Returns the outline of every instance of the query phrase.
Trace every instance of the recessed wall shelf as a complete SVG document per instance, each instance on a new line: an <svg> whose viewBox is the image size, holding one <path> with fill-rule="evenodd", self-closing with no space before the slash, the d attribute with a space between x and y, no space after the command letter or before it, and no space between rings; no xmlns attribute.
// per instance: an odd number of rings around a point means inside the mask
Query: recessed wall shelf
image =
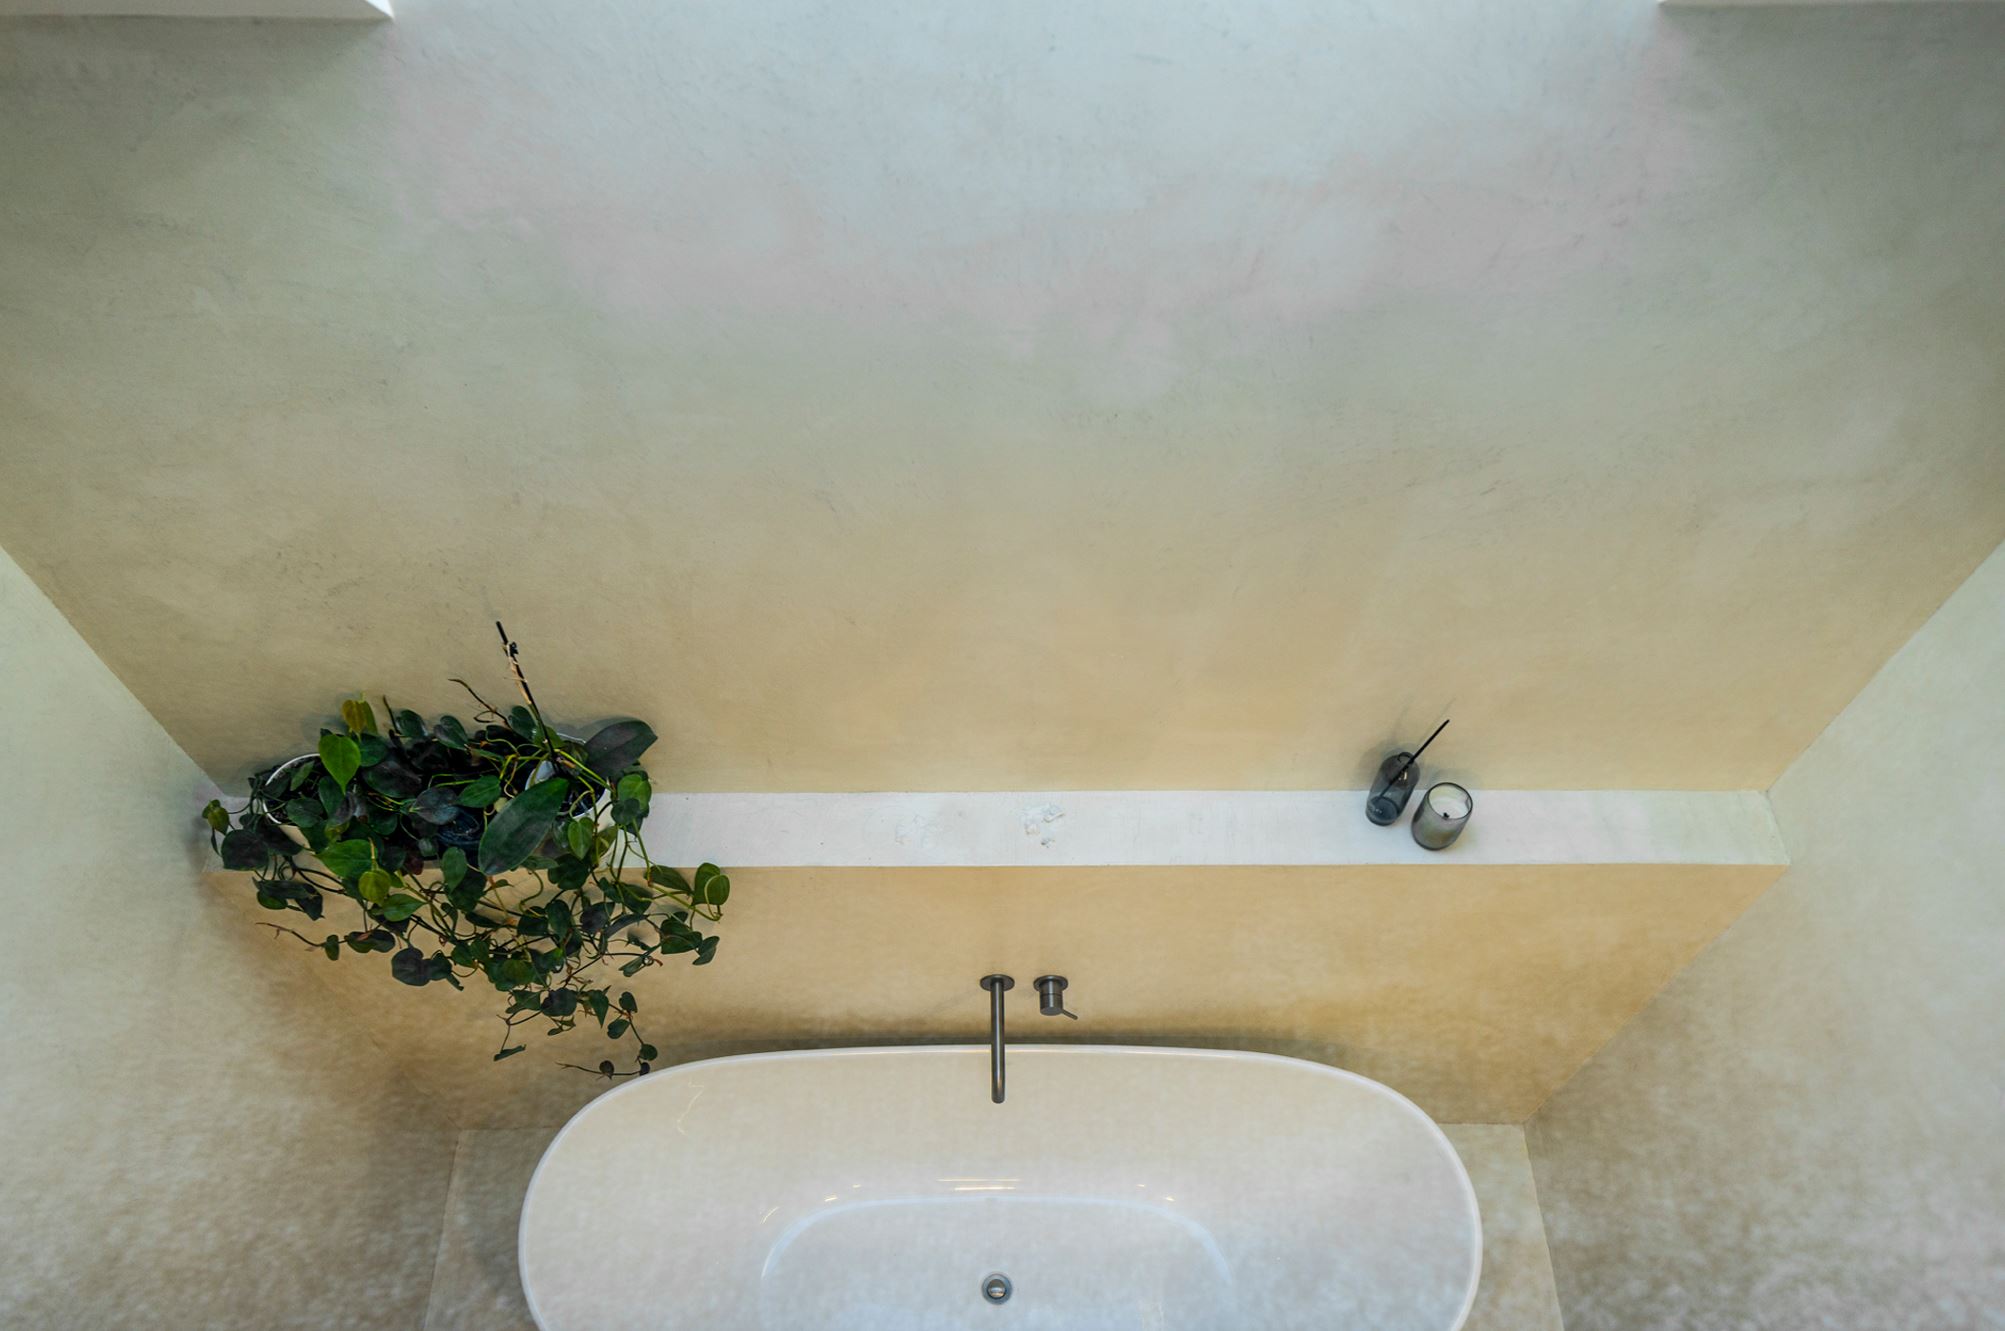
<svg viewBox="0 0 2005 1331"><path fill-rule="evenodd" d="M1236 865L1454 865L1615 864L1784 865L1788 860L1766 798L1760 791L1482 791L1483 814L1449 852L1433 854L1416 846L1404 827L1373 827L1358 814L1364 795L1357 791L1158 791L793 793L656 793L648 826L650 844L694 847L732 867L978 867Z"/></svg>

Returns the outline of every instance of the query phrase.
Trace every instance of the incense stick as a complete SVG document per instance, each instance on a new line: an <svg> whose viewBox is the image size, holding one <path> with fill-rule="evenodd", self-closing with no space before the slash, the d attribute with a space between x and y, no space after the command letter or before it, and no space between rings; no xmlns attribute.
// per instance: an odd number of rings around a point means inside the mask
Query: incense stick
<svg viewBox="0 0 2005 1331"><path fill-rule="evenodd" d="M1425 750L1449 723L1445 718L1423 743L1392 776L1386 783L1388 787L1395 786L1406 770L1414 764Z"/></svg>

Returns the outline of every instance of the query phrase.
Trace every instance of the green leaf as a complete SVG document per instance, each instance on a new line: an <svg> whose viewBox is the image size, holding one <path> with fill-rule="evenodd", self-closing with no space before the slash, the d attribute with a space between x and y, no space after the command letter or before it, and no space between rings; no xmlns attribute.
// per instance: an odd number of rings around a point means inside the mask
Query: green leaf
<svg viewBox="0 0 2005 1331"><path fill-rule="evenodd" d="M364 771L364 781L372 789L397 800L409 800L420 794L425 788L424 778L396 758L386 758Z"/></svg>
<svg viewBox="0 0 2005 1331"><path fill-rule="evenodd" d="M251 827L263 840L268 850L275 855L290 856L299 849L298 843L277 823L269 819L260 818L253 821Z"/></svg>
<svg viewBox="0 0 2005 1331"><path fill-rule="evenodd" d="M392 712L392 722L397 734L407 739L419 739L425 737L426 729L422 716L408 709L398 709Z"/></svg>
<svg viewBox="0 0 2005 1331"><path fill-rule="evenodd" d="M654 904L653 896L638 885L629 883L622 879L601 877L597 881L601 889L630 910L644 912Z"/></svg>
<svg viewBox="0 0 2005 1331"><path fill-rule="evenodd" d="M505 1048L493 1055L493 1061L501 1061L514 1055L523 1052L526 1046L514 1046Z"/></svg>
<svg viewBox="0 0 2005 1331"><path fill-rule="evenodd" d="M447 901L456 910L464 914L471 914L478 906L485 893L486 885L484 877L476 872L469 870L446 892Z"/></svg>
<svg viewBox="0 0 2005 1331"><path fill-rule="evenodd" d="M628 1020L623 1018L614 1020L606 1026L606 1033L609 1038L618 1039L626 1033L630 1025Z"/></svg>
<svg viewBox="0 0 2005 1331"><path fill-rule="evenodd" d="M396 875L379 868L372 868L361 873L357 887L357 893L363 901L380 906L403 884Z"/></svg>
<svg viewBox="0 0 2005 1331"><path fill-rule="evenodd" d="M349 731L354 734L375 733L376 725L373 710L367 700L360 696L342 701L340 708L342 720Z"/></svg>
<svg viewBox="0 0 2005 1331"><path fill-rule="evenodd" d="M492 774L477 779L461 789L457 796L458 803L465 808L480 810L490 807L501 797L500 779Z"/></svg>
<svg viewBox="0 0 2005 1331"><path fill-rule="evenodd" d="M540 1003L541 1011L547 1016L560 1019L574 1014L578 1005L579 997L576 991L568 989L555 989L545 993Z"/></svg>
<svg viewBox="0 0 2005 1331"><path fill-rule="evenodd" d="M354 740L345 736L328 734L321 737L318 746L319 757L323 766L339 788L345 788L361 765L360 751Z"/></svg>
<svg viewBox="0 0 2005 1331"><path fill-rule="evenodd" d="M340 955L340 935L328 935L321 945L323 951L329 960L338 960Z"/></svg>
<svg viewBox="0 0 2005 1331"><path fill-rule="evenodd" d="M359 751L362 767L366 769L384 760L390 753L389 744L381 737L374 734L363 734L354 737Z"/></svg>
<svg viewBox="0 0 2005 1331"><path fill-rule="evenodd" d="M322 775L317 782L316 794L328 819L334 818L342 802L342 788L328 776Z"/></svg>
<svg viewBox="0 0 2005 1331"><path fill-rule="evenodd" d="M647 773L640 771L633 771L620 778L616 787L615 796L617 800L632 800L644 815L651 796L651 785Z"/></svg>
<svg viewBox="0 0 2005 1331"><path fill-rule="evenodd" d="M567 855L558 860L548 871L551 883L561 890L569 891L581 887L591 877L592 866L588 861Z"/></svg>
<svg viewBox="0 0 2005 1331"><path fill-rule="evenodd" d="M698 965L709 964L714 957L719 941L718 936L709 936L704 938L698 947L696 960L691 964Z"/></svg>
<svg viewBox="0 0 2005 1331"><path fill-rule="evenodd" d="M693 895L693 890L688 880L677 870L671 867L651 864L646 875L651 884L686 895Z"/></svg>
<svg viewBox="0 0 2005 1331"><path fill-rule="evenodd" d="M314 774L317 770L313 763L301 763L293 771L288 783L288 789L292 792L298 792Z"/></svg>
<svg viewBox="0 0 2005 1331"><path fill-rule="evenodd" d="M420 987L430 982L433 977L429 960L421 950L414 946L407 946L394 954L391 960L392 976L401 982L414 987Z"/></svg>
<svg viewBox="0 0 2005 1331"><path fill-rule="evenodd" d="M584 764L601 777L610 780L620 777L657 739L647 723L636 720L624 720L611 723L597 731L585 744Z"/></svg>
<svg viewBox="0 0 2005 1331"><path fill-rule="evenodd" d="M490 874L505 872L522 864L552 831L570 787L566 778L553 777L530 787L510 802L489 821L479 844L478 858L481 869Z"/></svg>
<svg viewBox="0 0 2005 1331"><path fill-rule="evenodd" d="M432 786L421 791L411 803L411 812L417 817L436 826L444 826L460 816L461 811L454 790L444 786Z"/></svg>
<svg viewBox="0 0 2005 1331"><path fill-rule="evenodd" d="M582 860L590 863L596 825L590 818L579 817L573 819L567 824L565 832L566 841L573 855Z"/></svg>
<svg viewBox="0 0 2005 1331"><path fill-rule="evenodd" d="M620 968L622 974L628 977L635 975L647 964L649 958L642 956L624 963Z"/></svg>
<svg viewBox="0 0 2005 1331"><path fill-rule="evenodd" d="M650 1062L658 1057L658 1049L650 1044L643 1043L639 1048L638 1055L643 1062Z"/></svg>
<svg viewBox="0 0 2005 1331"><path fill-rule="evenodd" d="M325 820L325 813L317 799L302 797L287 801L282 810L285 821L303 829L321 825Z"/></svg>
<svg viewBox="0 0 2005 1331"><path fill-rule="evenodd" d="M229 815L219 801L213 799L204 806L201 817L213 831L219 833L227 831L229 826Z"/></svg>
<svg viewBox="0 0 2005 1331"><path fill-rule="evenodd" d="M453 846L446 850L440 861L442 886L449 889L459 883L468 870L468 862L461 847Z"/></svg>
<svg viewBox="0 0 2005 1331"><path fill-rule="evenodd" d="M706 904L722 905L728 897L730 884L728 877L714 864L706 863L699 866L695 872L693 883L693 894L698 901Z"/></svg>
<svg viewBox="0 0 2005 1331"><path fill-rule="evenodd" d="M609 1006L608 997L605 990L590 990L585 993L585 1002L599 1021L603 1023L607 1014Z"/></svg>
<svg viewBox="0 0 2005 1331"><path fill-rule="evenodd" d="M633 1014L637 1009L637 1003L630 991L622 991L618 1000L618 1005L621 1011L628 1014Z"/></svg>
<svg viewBox="0 0 2005 1331"><path fill-rule="evenodd" d="M401 893L390 894L380 905L377 913L386 921L395 922L407 919L421 909L424 903L420 898Z"/></svg>
<svg viewBox="0 0 2005 1331"><path fill-rule="evenodd" d="M263 867L271 857L272 851L262 836L254 829L240 829L228 833L221 840L219 851L224 868L232 870L249 870Z"/></svg>
<svg viewBox="0 0 2005 1331"><path fill-rule="evenodd" d="M434 735L441 744L450 749L463 751L467 746L467 737L463 725L458 718L448 714L440 716L434 727Z"/></svg>
<svg viewBox="0 0 2005 1331"><path fill-rule="evenodd" d="M611 1060L602 1060L598 1067L601 1074L608 1077L613 1076L616 1070L615 1066Z"/></svg>
<svg viewBox="0 0 2005 1331"><path fill-rule="evenodd" d="M525 705L515 705L509 713L509 725L518 734L525 738L537 739L538 729L534 713Z"/></svg>

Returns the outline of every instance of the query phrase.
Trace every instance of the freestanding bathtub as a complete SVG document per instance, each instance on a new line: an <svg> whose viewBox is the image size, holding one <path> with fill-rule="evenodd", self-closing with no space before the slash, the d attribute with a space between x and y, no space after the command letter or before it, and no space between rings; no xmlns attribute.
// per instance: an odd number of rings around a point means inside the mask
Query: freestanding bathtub
<svg viewBox="0 0 2005 1331"><path fill-rule="evenodd" d="M782 1331L1130 1331L1284 1331L1457 1331L1474 1297L1480 1261L1480 1224L1470 1179L1442 1132L1414 1105L1382 1084L1318 1064L1258 1054L1126 1047L1011 1045L1007 1102L990 1103L987 1047L880 1048L752 1055L683 1065L628 1082L581 1109L548 1147L525 1196L518 1244L523 1285L536 1323L547 1331L653 1328Z"/></svg>

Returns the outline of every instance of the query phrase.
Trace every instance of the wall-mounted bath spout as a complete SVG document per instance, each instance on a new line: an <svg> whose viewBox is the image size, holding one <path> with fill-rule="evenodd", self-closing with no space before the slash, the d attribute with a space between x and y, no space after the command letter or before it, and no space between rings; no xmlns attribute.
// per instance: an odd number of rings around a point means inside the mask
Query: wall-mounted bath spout
<svg viewBox="0 0 2005 1331"><path fill-rule="evenodd" d="M979 984L990 993L991 1093L992 1103L1003 1104L1005 1097L1005 1064L1004 993L1015 986L1013 978L1002 974L992 974L984 977Z"/></svg>
<svg viewBox="0 0 2005 1331"><path fill-rule="evenodd" d="M1076 1020L1077 1014L1064 1008L1063 994L1068 984L1066 977L1055 975L1044 975L1035 980L1034 985L1040 996L1040 1012L1046 1016L1063 1016Z"/></svg>

